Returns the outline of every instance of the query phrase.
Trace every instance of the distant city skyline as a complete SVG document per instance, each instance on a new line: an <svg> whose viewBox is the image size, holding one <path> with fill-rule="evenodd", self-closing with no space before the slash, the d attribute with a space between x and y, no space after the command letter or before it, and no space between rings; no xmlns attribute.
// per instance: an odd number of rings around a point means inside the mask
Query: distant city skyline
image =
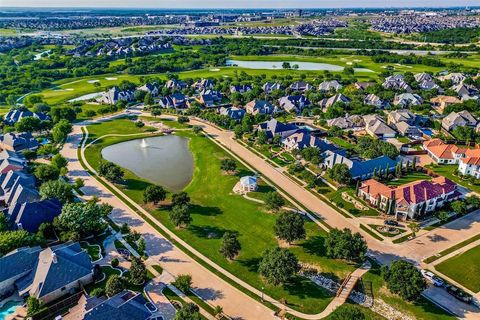
<svg viewBox="0 0 480 320"><path fill-rule="evenodd" d="M479 0L460 0L453 2L450 0L398 0L393 3L385 0L358 0L354 1L350 0L305 0L301 1L295 0L262 0L258 1L234 0L227 1L223 0L209 0L205 1L191 0L153 0L145 2L130 0L78 0L73 3L71 1L63 0L0 0L0 7L80 7L103 8L153 8L166 9L170 8L175 9L183 8L187 9L192 8L280 8L362 8L383 7L387 8L404 7L445 7L480 6Z"/></svg>

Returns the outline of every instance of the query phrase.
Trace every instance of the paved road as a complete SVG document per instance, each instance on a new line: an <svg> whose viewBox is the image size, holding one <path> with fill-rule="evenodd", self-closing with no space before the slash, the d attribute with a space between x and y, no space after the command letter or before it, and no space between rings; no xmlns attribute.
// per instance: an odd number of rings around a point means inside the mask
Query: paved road
<svg viewBox="0 0 480 320"><path fill-rule="evenodd" d="M98 195L100 201L113 205L112 219L118 223L127 222L133 230L138 231L146 241L146 249L151 260L161 261L162 267L172 275L189 274L193 275L193 286L204 299L214 305L220 305L228 316L233 318L250 319L275 319L273 311L246 295L206 269L176 247L142 219L137 216L131 209L116 197L100 183L83 169L77 157L77 151L82 135L80 125L75 125L73 133L69 137L61 153L69 161L68 166L69 172L67 176L71 179L82 178L86 186L82 190L86 196Z"/></svg>

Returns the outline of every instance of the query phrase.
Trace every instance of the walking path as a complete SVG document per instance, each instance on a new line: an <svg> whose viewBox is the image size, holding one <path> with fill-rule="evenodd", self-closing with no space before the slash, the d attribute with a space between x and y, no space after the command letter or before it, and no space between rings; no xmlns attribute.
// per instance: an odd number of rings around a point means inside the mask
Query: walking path
<svg viewBox="0 0 480 320"><path fill-rule="evenodd" d="M114 209L111 216L115 222L121 224L125 222L129 224L132 230L139 232L146 241L146 250L150 258L161 263L162 267L170 273L176 276L180 274L191 274L193 278L193 285L198 288L202 298L222 307L225 313L233 318L252 319L275 319L272 310L243 293L205 268L180 250L134 212L130 207L125 204L86 171L81 165L77 155L77 150L83 135L79 125L75 125L74 130L65 144L61 152L64 157L69 160L68 167L69 171L68 177L73 180L77 178L83 179L85 184L81 191L88 197L96 195L103 202L110 204Z"/></svg>
<svg viewBox="0 0 480 320"><path fill-rule="evenodd" d="M282 187L285 192L331 226L339 228L348 228L363 234L369 243L370 254L383 263L387 263L395 259L408 259L418 262L425 257L451 246L467 237L466 233L476 232L480 232L480 226L475 224L476 220L480 220L476 215L469 215L435 230L442 235L449 236L443 241L438 238L431 238L431 232L408 242L408 245L397 245L389 243L382 243L374 239L360 229L358 219L348 219L342 216L332 208L311 193L295 183L255 154L232 139L232 133L221 130L209 124L193 119L190 124L201 125L205 132L224 147L230 150L276 184ZM477 318L478 314L472 314L471 310L464 311L459 309L456 313L465 318ZM252 288L235 277L222 270L220 271L249 290ZM317 319L319 315L304 315L300 313L299 317L310 319ZM232 316L228 309L221 304L216 302L223 307L226 313ZM456 228L462 224L467 224L469 228ZM253 288L252 292L260 296L261 292ZM192 252L203 260L201 253ZM296 315L296 311L288 310L288 312ZM455 304L450 310L457 311ZM453 227L455 233L451 232L449 227ZM270 297L266 297L267 302ZM247 309L242 306L242 310Z"/></svg>

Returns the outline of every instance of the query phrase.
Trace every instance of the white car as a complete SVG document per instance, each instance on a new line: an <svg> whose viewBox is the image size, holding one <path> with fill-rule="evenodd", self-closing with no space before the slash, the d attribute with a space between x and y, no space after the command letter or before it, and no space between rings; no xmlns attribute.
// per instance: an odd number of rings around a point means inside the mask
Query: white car
<svg viewBox="0 0 480 320"><path fill-rule="evenodd" d="M444 282L443 280L436 276L431 272L427 270L422 269L420 273L424 276L423 277L436 286L439 287L443 286Z"/></svg>

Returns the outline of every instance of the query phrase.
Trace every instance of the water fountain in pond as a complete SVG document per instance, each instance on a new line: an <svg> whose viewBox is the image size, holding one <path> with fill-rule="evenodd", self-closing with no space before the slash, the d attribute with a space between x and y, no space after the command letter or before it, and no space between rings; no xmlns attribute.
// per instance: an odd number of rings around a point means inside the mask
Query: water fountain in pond
<svg viewBox="0 0 480 320"><path fill-rule="evenodd" d="M148 146L148 145L145 139L142 139L142 141L140 145L141 148L147 148Z"/></svg>

